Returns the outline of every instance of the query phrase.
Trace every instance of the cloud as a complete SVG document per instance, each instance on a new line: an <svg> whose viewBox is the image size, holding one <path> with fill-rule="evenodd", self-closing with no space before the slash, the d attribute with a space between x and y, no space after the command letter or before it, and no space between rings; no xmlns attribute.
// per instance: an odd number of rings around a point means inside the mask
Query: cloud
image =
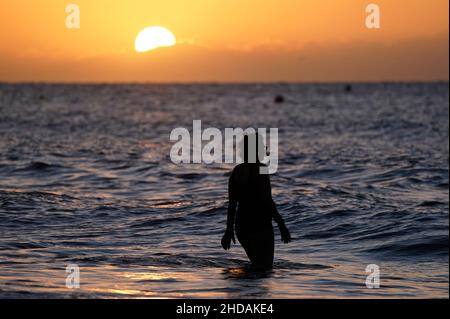
<svg viewBox="0 0 450 319"><path fill-rule="evenodd" d="M59 57L50 59L43 57L4 55L0 63L0 81L27 81L124 82L261 82L284 81L305 82L374 81L418 81L449 80L449 46L448 33L433 36L405 40L393 43L387 43L364 41L355 41L343 43L311 44L301 47L289 47L285 43L269 41L239 50L234 48L226 49L211 49L193 41L186 41L172 48L156 50L144 55L125 54L80 58Z"/></svg>

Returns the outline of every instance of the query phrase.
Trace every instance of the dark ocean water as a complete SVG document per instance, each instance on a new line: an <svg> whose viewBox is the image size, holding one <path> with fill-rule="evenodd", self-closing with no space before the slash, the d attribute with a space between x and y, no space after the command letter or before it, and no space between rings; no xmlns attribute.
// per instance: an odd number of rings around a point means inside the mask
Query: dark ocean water
<svg viewBox="0 0 450 319"><path fill-rule="evenodd" d="M448 83L436 84L354 84L352 92L345 92L343 85L61 85L0 85L0 297L277 297L448 297L449 181L449 98ZM174 165L169 158L171 130L176 127L192 128L192 120L201 119L203 127L277 127L279 131L279 169L272 177L273 197L292 234L293 243L282 245L277 231L275 270L264 273L244 271L247 260L242 248L236 244L226 253L219 245L225 227L228 174L233 165L217 164ZM78 264L81 272L81 288L73 290L65 287L67 264ZM368 289L365 284L367 264L377 264L380 268L380 289ZM275 105L272 97L282 93L287 101Z"/></svg>

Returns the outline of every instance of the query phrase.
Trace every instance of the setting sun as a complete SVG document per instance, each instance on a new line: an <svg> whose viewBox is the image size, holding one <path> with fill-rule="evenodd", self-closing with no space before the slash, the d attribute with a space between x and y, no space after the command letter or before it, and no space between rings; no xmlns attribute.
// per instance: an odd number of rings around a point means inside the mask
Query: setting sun
<svg viewBox="0 0 450 319"><path fill-rule="evenodd" d="M172 46L176 44L176 39L172 32L167 29L163 27L157 26L149 27L142 30L137 36L135 42L135 50L140 53L149 51L161 47L168 47Z"/></svg>

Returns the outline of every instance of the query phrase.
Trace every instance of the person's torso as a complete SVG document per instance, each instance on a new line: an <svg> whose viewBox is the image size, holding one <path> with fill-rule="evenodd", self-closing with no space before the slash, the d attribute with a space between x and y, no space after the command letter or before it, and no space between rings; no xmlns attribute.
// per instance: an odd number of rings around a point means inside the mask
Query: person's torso
<svg viewBox="0 0 450 319"><path fill-rule="evenodd" d="M271 198L271 195L264 186L264 178L268 178L259 174L259 164L242 164L237 166L233 174L233 179L232 181L238 203L236 218L236 227L256 230L267 227L272 227L271 220L270 207L268 204Z"/></svg>

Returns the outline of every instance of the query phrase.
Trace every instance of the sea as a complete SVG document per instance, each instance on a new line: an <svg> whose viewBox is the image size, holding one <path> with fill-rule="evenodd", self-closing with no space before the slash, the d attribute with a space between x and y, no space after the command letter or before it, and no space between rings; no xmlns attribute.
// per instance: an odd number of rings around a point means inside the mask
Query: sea
<svg viewBox="0 0 450 319"><path fill-rule="evenodd" d="M306 84L300 83L212 84L0 84L0 298L449 298L449 82L432 83L364 83ZM174 128L185 128L191 132L194 120L202 120L202 128L278 128L278 169L271 177L273 198L292 235L292 243L284 244L274 223L276 242L274 268L269 271L252 271L244 251L237 241L228 252L222 249L220 241L225 229L228 197L228 179L234 163L174 163L169 155L174 143L169 137Z"/></svg>

